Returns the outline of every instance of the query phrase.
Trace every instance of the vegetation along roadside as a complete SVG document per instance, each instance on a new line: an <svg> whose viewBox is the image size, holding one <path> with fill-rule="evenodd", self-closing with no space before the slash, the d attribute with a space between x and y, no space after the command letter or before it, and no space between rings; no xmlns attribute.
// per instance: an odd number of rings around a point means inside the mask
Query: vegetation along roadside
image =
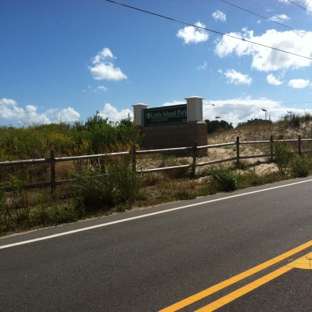
<svg viewBox="0 0 312 312"><path fill-rule="evenodd" d="M281 141L274 143L275 156L273 163L268 159L255 160L257 162L243 161L238 165L233 162L206 166L197 171L195 178L191 173L189 168L179 168L164 172L142 173L133 173L131 160L128 156L109 158L100 161L84 160L60 163L56 170L59 179L74 179L71 183L59 186L52 195L49 189L40 189L24 190L23 185L44 180L49 176L49 168L45 163L31 166L0 167L0 235L6 235L11 233L71 222L87 218L122 212L129 209L151 206L166 202L191 199L201 196L280 181L290 178L308 176L312 169L312 156L308 153L297 155L292 153L292 147ZM96 114L89 118L86 123L41 125L23 128L0 127L0 161L7 161L48 157L50 149L54 149L58 157L116 152L129 150L134 143L139 149L141 142L140 133L129 118L114 124ZM292 137L300 131L307 137L311 137L310 116L291 116L274 124L266 120L249 121L239 125L234 129L223 122L224 127L216 123L214 128L207 126L209 145L213 142L230 142L238 134L251 140L267 139L271 133L282 140ZM190 155L180 156L152 154L153 156L141 155L137 160L139 165L148 163L154 167L171 166L191 163ZM207 158L222 157L226 158L234 151L230 148L223 148L220 156L220 151L210 150ZM244 152L252 153L257 149L262 149L265 155L267 146L255 146ZM10 187L10 192L5 192L4 187ZM262 171L257 170L262 165Z"/></svg>

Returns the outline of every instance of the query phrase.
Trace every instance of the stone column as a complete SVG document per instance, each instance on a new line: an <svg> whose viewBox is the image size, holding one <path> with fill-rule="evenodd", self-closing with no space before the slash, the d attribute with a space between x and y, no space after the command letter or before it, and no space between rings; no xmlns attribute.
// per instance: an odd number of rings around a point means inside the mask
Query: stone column
<svg viewBox="0 0 312 312"><path fill-rule="evenodd" d="M202 121L203 119L203 106L202 108L204 98L195 96L194 97L186 98L187 102L187 122L191 122Z"/></svg>
<svg viewBox="0 0 312 312"><path fill-rule="evenodd" d="M147 108L148 106L147 104L139 103L137 104L131 106L133 106L134 114L134 123L138 126L144 127L144 119L143 110Z"/></svg>

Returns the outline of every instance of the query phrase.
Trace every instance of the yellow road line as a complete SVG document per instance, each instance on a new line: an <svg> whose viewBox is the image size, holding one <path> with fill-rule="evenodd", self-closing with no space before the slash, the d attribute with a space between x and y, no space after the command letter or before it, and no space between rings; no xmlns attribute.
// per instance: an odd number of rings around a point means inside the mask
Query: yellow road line
<svg viewBox="0 0 312 312"><path fill-rule="evenodd" d="M284 266L248 284L211 303L203 307L196 311L197 312L209 312L214 311L219 308L227 304L232 301L233 301L251 291L265 284L283 274L293 269L293 268L288 266Z"/></svg>
<svg viewBox="0 0 312 312"><path fill-rule="evenodd" d="M311 259L312 261L312 253L310 253L290 263L285 266L278 269L248 284L209 304L196 311L197 312L208 312L213 311L238 298L255 289L272 280L289 271L294 268L307 269L311 270L312 268Z"/></svg>
<svg viewBox="0 0 312 312"><path fill-rule="evenodd" d="M308 242L299 246L276 257L252 268L233 277L219 283L200 292L180 301L161 310L158 312L173 312L183 308L212 294L233 284L246 278L267 268L295 254L307 248L312 246L312 240Z"/></svg>
<svg viewBox="0 0 312 312"><path fill-rule="evenodd" d="M288 264L287 266L289 266L293 268L297 268L301 269L312 270L312 253L310 253Z"/></svg>

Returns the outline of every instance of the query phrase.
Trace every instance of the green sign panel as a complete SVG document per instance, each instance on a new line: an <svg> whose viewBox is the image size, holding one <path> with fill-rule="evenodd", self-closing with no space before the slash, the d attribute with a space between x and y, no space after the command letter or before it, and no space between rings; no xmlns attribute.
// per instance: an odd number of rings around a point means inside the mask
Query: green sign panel
<svg viewBox="0 0 312 312"><path fill-rule="evenodd" d="M144 109L144 125L147 126L166 125L170 124L185 123L187 122L187 106L186 104L182 104L180 105L168 106L157 108Z"/></svg>

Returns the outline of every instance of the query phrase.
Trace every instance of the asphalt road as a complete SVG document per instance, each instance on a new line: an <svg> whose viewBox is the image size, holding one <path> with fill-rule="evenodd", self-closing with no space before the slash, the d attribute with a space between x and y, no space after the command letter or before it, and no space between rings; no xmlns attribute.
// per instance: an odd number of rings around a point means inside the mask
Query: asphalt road
<svg viewBox="0 0 312 312"><path fill-rule="evenodd" d="M259 280L312 251L312 178L308 177L224 194L219 194L190 201L169 204L78 223L25 233L0 239L0 311L128 311L176 311L174 304L184 302L180 311L211 311L208 305L236 291L241 292L236 300L231 299L227 304L223 304L217 311L312 311L312 270L293 268L243 295L241 289ZM307 245L253 273L248 275L246 272L303 244ZM212 294L202 297L203 291L215 285L219 285ZM223 281L231 281L239 274L244 277L224 288Z"/></svg>

